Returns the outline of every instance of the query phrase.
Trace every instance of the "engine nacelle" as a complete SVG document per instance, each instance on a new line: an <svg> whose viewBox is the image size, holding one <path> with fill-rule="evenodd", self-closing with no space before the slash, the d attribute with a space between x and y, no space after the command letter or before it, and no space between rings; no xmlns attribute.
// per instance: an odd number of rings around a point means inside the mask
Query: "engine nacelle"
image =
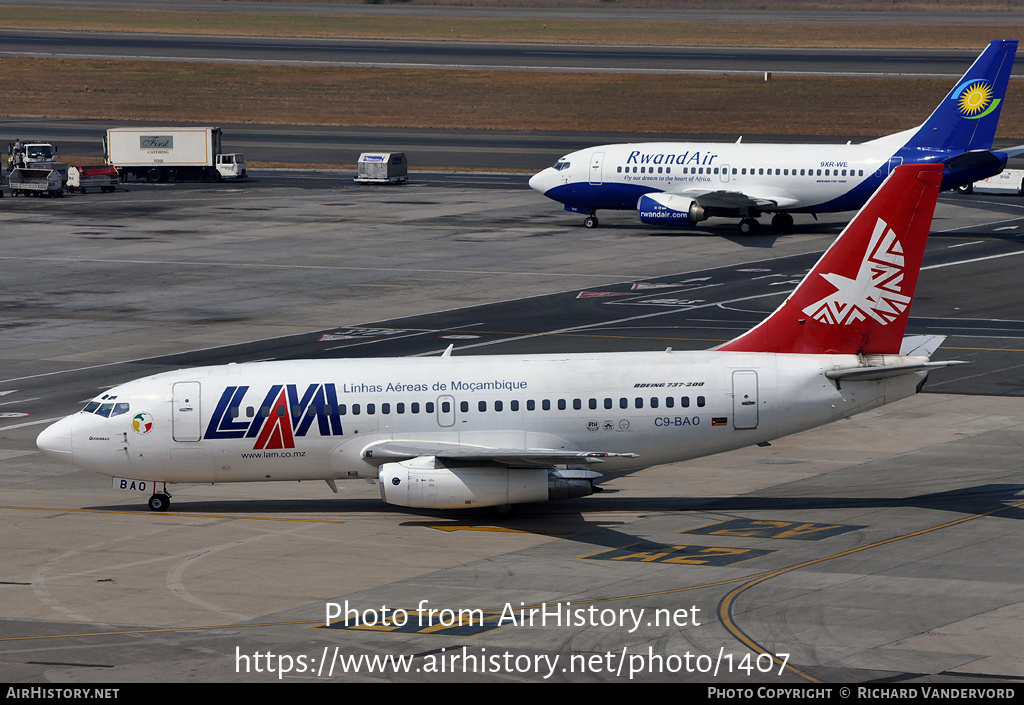
<svg viewBox="0 0 1024 705"><path fill-rule="evenodd" d="M662 193L650 193L642 196L639 200L637 206L641 222L648 224L661 225L670 225L678 227L693 227L699 222L707 219L704 208L697 203L694 199L684 196Z"/></svg>
<svg viewBox="0 0 1024 705"><path fill-rule="evenodd" d="M530 469L511 469L501 466L447 467L432 456L421 456L407 461L383 464L377 472L382 500L389 504L418 508L449 509L497 506L585 496L595 492L591 479L599 473L588 472L584 474L540 468Z"/></svg>

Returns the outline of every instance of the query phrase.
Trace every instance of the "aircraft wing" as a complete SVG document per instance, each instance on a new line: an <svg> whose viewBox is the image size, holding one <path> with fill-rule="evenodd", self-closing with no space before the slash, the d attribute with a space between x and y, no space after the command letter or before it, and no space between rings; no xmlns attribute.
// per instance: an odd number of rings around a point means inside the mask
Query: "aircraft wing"
<svg viewBox="0 0 1024 705"><path fill-rule="evenodd" d="M368 445L362 452L362 458L373 465L409 460L418 457L430 456L443 460L463 462L488 463L522 468L550 467L557 464L584 463L588 464L604 462L605 458L616 457L635 458L639 456L634 453L614 453L602 451L572 451L548 449L514 449L492 448L452 443L413 441L383 441Z"/></svg>
<svg viewBox="0 0 1024 705"><path fill-rule="evenodd" d="M700 205L705 208L734 209L743 209L752 208L762 210L793 207L799 204L799 200L782 191L750 193L732 190L690 187L674 193L692 198Z"/></svg>

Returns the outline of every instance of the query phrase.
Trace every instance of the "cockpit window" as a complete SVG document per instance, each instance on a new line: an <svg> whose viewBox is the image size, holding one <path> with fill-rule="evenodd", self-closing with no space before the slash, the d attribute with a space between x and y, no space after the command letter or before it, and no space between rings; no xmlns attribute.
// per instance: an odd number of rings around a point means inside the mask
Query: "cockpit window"
<svg viewBox="0 0 1024 705"><path fill-rule="evenodd" d="M130 404L126 402L112 403L114 402L105 403L98 401L91 401L81 410L85 413L90 413L109 418L115 417L129 412L130 408Z"/></svg>
<svg viewBox="0 0 1024 705"><path fill-rule="evenodd" d="M553 167L554 169L560 171L569 168L571 163L568 161L563 161L559 160Z"/></svg>

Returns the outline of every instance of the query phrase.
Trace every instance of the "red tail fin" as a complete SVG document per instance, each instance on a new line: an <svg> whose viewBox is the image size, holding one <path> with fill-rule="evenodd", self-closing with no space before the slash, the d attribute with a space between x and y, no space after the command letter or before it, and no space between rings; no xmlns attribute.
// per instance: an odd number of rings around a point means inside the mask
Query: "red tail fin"
<svg viewBox="0 0 1024 705"><path fill-rule="evenodd" d="M943 174L943 165L903 165L895 169L781 306L758 326L722 346L718 350L753 352L867 354L897 354L900 349Z"/></svg>

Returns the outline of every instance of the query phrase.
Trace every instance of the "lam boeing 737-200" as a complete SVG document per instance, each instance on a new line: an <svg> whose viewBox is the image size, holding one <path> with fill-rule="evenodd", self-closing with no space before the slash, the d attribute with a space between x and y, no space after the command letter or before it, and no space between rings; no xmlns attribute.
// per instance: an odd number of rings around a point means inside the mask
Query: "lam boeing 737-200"
<svg viewBox="0 0 1024 705"><path fill-rule="evenodd" d="M715 350L459 357L448 350L441 357L413 358L272 361L197 368L162 373L115 386L39 434L36 445L50 457L108 476L143 481L153 488L149 507L163 511L170 505L167 484L324 480L337 492L337 479L362 478L378 481L383 501L399 506L446 509L511 505L584 496L597 492L600 470L625 471L707 455L764 442L834 421L915 394L932 368L952 363L929 361L942 337L903 338L943 172L942 165L906 165L896 169L780 307L759 325Z"/></svg>
<svg viewBox="0 0 1024 705"><path fill-rule="evenodd" d="M992 41L924 123L918 127L859 144L778 144L730 143L666 142L604 145L573 152L530 178L531 188L564 205L568 211L584 214L586 227L597 227L597 210L636 210L643 223L689 228L710 217L739 218L739 231L744 234L757 233L760 215L773 212L772 228L782 233L791 230L794 213L814 214L858 210L898 164L943 164L942 190L957 188L1000 173L1009 157L1024 151L1024 147L992 152L993 142L1017 47L1017 40Z"/></svg>

